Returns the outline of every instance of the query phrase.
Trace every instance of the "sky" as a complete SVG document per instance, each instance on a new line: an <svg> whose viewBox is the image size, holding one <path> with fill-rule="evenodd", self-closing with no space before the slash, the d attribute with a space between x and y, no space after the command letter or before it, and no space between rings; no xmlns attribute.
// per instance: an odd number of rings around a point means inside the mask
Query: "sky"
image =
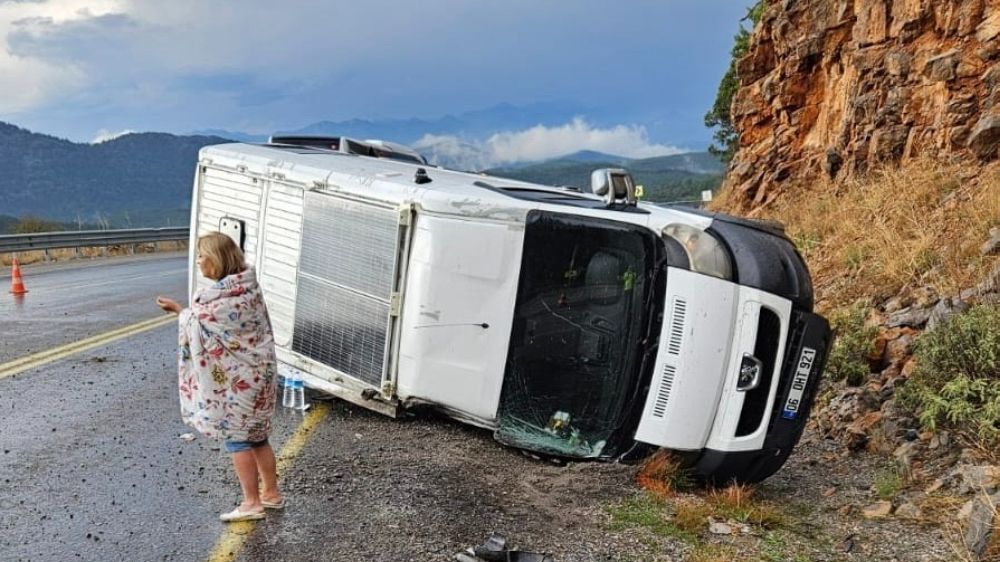
<svg viewBox="0 0 1000 562"><path fill-rule="evenodd" d="M259 134L299 128L322 120L435 118L482 110L501 104L574 108L574 116L524 129L504 131L486 139L442 139L470 142L506 155L534 156L551 141L575 149L603 149L630 157L706 147L712 135L702 122L729 62L733 38L750 0L500 0L364 0L285 0L0 0L0 121L79 142L95 142L129 131L158 131L182 134L213 128Z"/></svg>

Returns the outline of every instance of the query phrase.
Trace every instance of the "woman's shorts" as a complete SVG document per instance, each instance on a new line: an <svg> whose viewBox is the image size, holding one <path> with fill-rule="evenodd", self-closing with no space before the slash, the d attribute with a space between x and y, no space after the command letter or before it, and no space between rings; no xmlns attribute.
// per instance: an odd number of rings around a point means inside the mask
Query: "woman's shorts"
<svg viewBox="0 0 1000 562"><path fill-rule="evenodd" d="M254 442L248 441L236 441L228 440L224 441L225 450L230 453L234 453L246 451L251 449L268 445L268 439L263 439L263 440Z"/></svg>

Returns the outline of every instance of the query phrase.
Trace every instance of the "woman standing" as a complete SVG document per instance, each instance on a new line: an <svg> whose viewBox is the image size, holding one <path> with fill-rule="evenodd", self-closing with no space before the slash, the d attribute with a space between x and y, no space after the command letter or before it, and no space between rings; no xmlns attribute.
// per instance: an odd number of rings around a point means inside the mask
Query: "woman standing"
<svg viewBox="0 0 1000 562"><path fill-rule="evenodd" d="M157 297L156 302L163 309L180 315L179 344L179 388L182 419L204 435L222 439L227 452L232 454L233 463L245 500L232 511L219 516L226 522L262 519L265 508L282 509L284 501L277 484L276 460L268 439L276 398L276 366L273 337L265 304L253 269L245 264L242 252L229 236L216 232L200 237L197 243L197 264L204 277L217 281L212 286L197 291L190 307L183 310L177 302L165 297Z"/></svg>

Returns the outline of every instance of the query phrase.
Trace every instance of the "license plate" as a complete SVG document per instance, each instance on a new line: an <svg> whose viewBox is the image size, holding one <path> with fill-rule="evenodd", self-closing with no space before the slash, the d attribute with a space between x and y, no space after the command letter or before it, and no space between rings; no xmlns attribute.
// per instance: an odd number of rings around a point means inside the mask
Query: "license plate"
<svg viewBox="0 0 1000 562"><path fill-rule="evenodd" d="M791 387L782 412L782 418L792 420L796 418L802 405L802 397L806 388L816 355L816 350L806 347L804 347L800 355L798 363Z"/></svg>

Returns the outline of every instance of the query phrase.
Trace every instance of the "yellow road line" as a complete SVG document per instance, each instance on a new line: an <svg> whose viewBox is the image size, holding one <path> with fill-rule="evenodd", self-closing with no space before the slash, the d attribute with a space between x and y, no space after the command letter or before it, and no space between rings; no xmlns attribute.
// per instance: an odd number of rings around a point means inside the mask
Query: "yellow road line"
<svg viewBox="0 0 1000 562"><path fill-rule="evenodd" d="M313 406L295 431L284 444L277 456L277 470L279 477L290 468L295 458L303 448L309 437L328 414L330 409L326 404L318 403ZM226 524L226 529L210 553L207 562L231 562L235 559L248 535L252 532L256 525L257 521L244 521Z"/></svg>
<svg viewBox="0 0 1000 562"><path fill-rule="evenodd" d="M23 357L0 365L0 379L21 373L70 356L102 346L121 339L163 326L176 321L176 315L168 314L140 322L55 348Z"/></svg>

